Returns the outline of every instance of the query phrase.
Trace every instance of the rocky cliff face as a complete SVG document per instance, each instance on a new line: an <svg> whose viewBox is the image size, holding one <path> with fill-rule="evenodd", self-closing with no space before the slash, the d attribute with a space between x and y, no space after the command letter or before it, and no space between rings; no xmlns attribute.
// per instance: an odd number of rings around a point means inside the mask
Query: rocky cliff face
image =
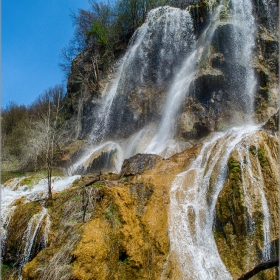
<svg viewBox="0 0 280 280"><path fill-rule="evenodd" d="M158 123L162 116L167 93L176 73L180 70L183 62L194 47L199 48L201 43L205 41L201 56L197 58L197 69L177 115L177 137L188 140L194 138L199 138L215 130L222 130L251 117L252 111L248 110L250 90L252 91L254 112L253 117L257 122L263 122L276 112L278 105L278 6L278 2L268 1L254 1L251 8L247 5L245 9L252 9L252 14L238 11L238 2L231 7L228 1L200 1L189 6L190 18L183 12L161 9L147 20L149 26L148 30L139 29L131 40L130 45L135 45L137 51L124 66L125 75L118 86L119 96L118 101L113 103L111 110L111 121L107 133L111 138L110 131L116 137L124 137L152 122ZM74 60L68 86L68 100L70 108L77 118L77 137L85 138L95 120L94 114L101 102L102 91L107 80L104 75L98 87L91 87L89 83L97 83L89 65L93 57L91 51L86 51ZM236 22L246 20L247 26L241 26L237 27ZM172 17L177 18L182 13L180 21L172 21ZM176 24L182 26L176 32L176 38L173 32L177 28ZM135 42L143 35L142 42ZM219 6L219 12L215 10ZM239 98L243 94L245 98Z"/></svg>

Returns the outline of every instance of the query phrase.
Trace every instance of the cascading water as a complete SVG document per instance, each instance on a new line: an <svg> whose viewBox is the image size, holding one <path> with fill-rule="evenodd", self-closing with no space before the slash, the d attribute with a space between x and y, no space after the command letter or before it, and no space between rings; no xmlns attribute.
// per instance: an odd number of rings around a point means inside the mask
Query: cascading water
<svg viewBox="0 0 280 280"><path fill-rule="evenodd" d="M276 175L278 171L277 152L267 146L261 147L258 139L259 127L253 125L254 99L257 84L255 75L256 69L267 79L266 70L257 68L259 54L255 42L257 30L253 13L255 3L250 0L211 0L207 2L207 12L197 5L185 10L168 7L161 7L150 11L144 24L137 30L132 39L127 52L119 63L114 77L104 89L99 99L95 99L95 109L93 126L82 155L70 168L70 173L82 173L98 169L101 161L105 162L105 172L120 172L124 159L139 153L154 153L167 158L192 146L195 142L195 137L188 143L189 132L198 129L208 121L216 114L220 119L219 110L229 108L228 119L217 124L207 131L207 137L197 157L185 171L177 175L171 186L170 193L169 226L170 252L161 279L173 279L222 280L233 279L229 271L231 267L226 262L216 236L213 231L217 234L215 220L219 219L217 212L221 191L228 186L231 179L228 167L229 160L234 156L240 170L238 181L235 186L240 196L241 217L244 227L246 248L241 252L247 257L246 269L250 269L254 261L265 261L270 259L272 255L273 227L270 201L268 200L263 167L259 158L259 151L263 149L270 163L269 167ZM46 179L41 181L31 189L21 185L22 178L2 188L1 221L2 252L5 253L5 241L9 224L16 206L12 206L17 199L24 197L26 202L45 197L47 188ZM43 207L41 211L31 217L22 238L22 249L18 265L20 280L22 270L33 254L34 242L39 233L43 238L43 246L48 246L48 234L51 222L47 209ZM182 133L178 133L181 113L189 114L187 106L193 106L191 124L187 124ZM53 182L53 190L59 191L70 185L78 176ZM201 18L196 18L201 11L212 14L204 17L208 19L201 30L197 25L202 25ZM265 8L266 17L269 17L271 2L267 0L259 0ZM270 34L263 30L261 35L272 35L272 20L268 27ZM240 125L240 120L250 125L234 128L233 126ZM174 268L175 273L170 277L168 267ZM251 248L258 250L257 254L251 254ZM211 134L214 130L225 131ZM198 95L199 87L204 88ZM230 209L230 215L234 215L234 211ZM216 98L222 91L221 97ZM273 44L267 46L273 48Z"/></svg>
<svg viewBox="0 0 280 280"><path fill-rule="evenodd" d="M141 92L151 81L161 86L171 80L179 69L184 59L194 48L194 37L191 17L188 11L169 7L161 7L150 11L144 24L137 30L132 39L130 46L119 67L116 77L105 89L102 94L105 97L100 100L101 103L97 112L95 121L88 142L90 143L83 154L74 165L69 168L69 173L73 174L81 170L90 157L97 151L101 151L106 143L105 139L116 133L120 126L125 126L125 120L122 119L126 106L125 101L137 87L137 94L141 96ZM144 148L140 149L132 147L133 137L128 137L128 140L124 141L114 138L115 144L122 148L122 152L127 158L135 155L127 152L128 146L130 151L144 152ZM127 125L133 125L137 118L137 112L133 111L134 117L132 117ZM156 66L156 75L152 74ZM124 158L119 161L122 163ZM117 173L121 170L118 168ZM132 142L128 141L132 138Z"/></svg>
<svg viewBox="0 0 280 280"><path fill-rule="evenodd" d="M132 38L130 46L120 65L115 78L104 90L96 111L92 131L88 141L89 145L85 147L83 155L69 168L69 173L86 172L88 159L93 158L95 153L100 154L103 148L113 141L120 147L118 157L120 161L116 166L121 166L122 159L134 156L128 150L133 151L158 154L167 157L184 149L186 145L180 145L176 138L178 112L185 98L189 95L190 86L199 73L203 61L210 51L210 43L218 26L225 23L220 21L220 12L226 8L221 4L214 8L210 23L196 43L192 19L189 11L168 7L161 7L153 10L148 14L146 22L139 28ZM230 11L231 41L232 46L229 53L228 78L227 82L231 98L240 107L245 114L251 116L253 109L253 96L255 84L254 70L251 66L252 52L254 45L254 34L255 30L251 4L249 0L241 2L234 0ZM142 141L143 149L136 149L132 147L132 143L128 141L132 133L137 133L139 114L137 109L128 109L128 101L134 96L141 99L142 92L151 84L161 87L167 86L168 88L165 104L161 112L161 119L157 128L152 130L154 137L148 140L148 145ZM109 160L105 164L109 165Z"/></svg>
<svg viewBox="0 0 280 280"><path fill-rule="evenodd" d="M257 164L257 174L253 174L253 169L249 153L250 145L253 144L249 142L247 143L243 143L243 146L237 147L239 158L241 164L242 184L244 195L246 207L250 218L249 224L252 232L254 231L255 223L252 217L254 203L252 197L253 196L249 194L249 190L257 190L254 196L256 195L261 198L261 202L262 212L264 216L263 221L263 228L264 244L262 253L264 262L265 261L270 259L271 246L270 245L270 216L268 204L265 195L264 188L264 181L261 169L260 163L256 160ZM257 159L258 147L256 139L253 143L256 148L255 155ZM243 162L245 158L245 163ZM272 157L269 158L272 159Z"/></svg>
<svg viewBox="0 0 280 280"><path fill-rule="evenodd" d="M187 148L187 144L177 139L176 133L179 113L187 97L197 98L194 83L201 75L210 73L211 78L222 77L225 81L225 102L234 106L234 113L229 114L232 120L227 123L228 127L240 125L240 121L249 124L253 124L254 98L257 84L254 69L255 35L256 29L251 0L226 0L217 5L211 0L210 9L213 14L209 23L196 41L193 23L189 11L166 7L155 9L150 12L144 25L138 29L133 38L127 53L124 57L115 79L104 91L90 138L91 144L84 154L72 167L72 173L82 168L86 169L92 159L104 151L115 151L114 171L119 172L124 158L128 158L139 152L153 153L168 157ZM219 193L222 189L227 175L227 163L233 149L238 153L241 171L243 196L248 216L249 232L253 233L256 227L253 215L256 203L261 205L263 216L263 260L268 260L270 256L270 213L263 186L264 182L260 165L258 165L258 173L254 173L249 154L249 146L252 145L251 139L258 128L252 125L245 127L231 128L228 132L216 134L204 145L200 154L189 169L178 175L171 188L169 225L170 231L171 252L177 256L179 269L182 273L182 279L231 279L231 276L220 258L212 232L215 214L215 207ZM167 88L164 104L161 109L160 117L139 125L138 121L141 114L139 108L128 108L129 101L134 98L140 100L143 93L150 85ZM212 54L214 48L218 58L223 61L215 64L205 62ZM210 103L214 103L213 98L209 98L205 103L201 114L206 114L203 110L209 109ZM251 194L253 188L259 200L255 201ZM120 125L128 126L122 135ZM224 41L224 35L231 41ZM218 46L222 40L224 45ZM220 90L215 88L215 94Z"/></svg>
<svg viewBox="0 0 280 280"><path fill-rule="evenodd" d="M184 62L182 67L176 76L168 92L165 105L163 112L163 116L161 121L157 132L155 136L146 150L145 153L155 153L166 157L166 149L168 150L169 143L174 139L176 128L177 115L180 107L184 99L188 94L190 85L198 71L202 56L209 47L208 41L211 41L214 31L216 27L216 22L221 10L223 6L221 4L216 10L213 16L212 24L209 25L202 35L200 40L193 51L190 54ZM194 37L191 37L191 40L194 40Z"/></svg>

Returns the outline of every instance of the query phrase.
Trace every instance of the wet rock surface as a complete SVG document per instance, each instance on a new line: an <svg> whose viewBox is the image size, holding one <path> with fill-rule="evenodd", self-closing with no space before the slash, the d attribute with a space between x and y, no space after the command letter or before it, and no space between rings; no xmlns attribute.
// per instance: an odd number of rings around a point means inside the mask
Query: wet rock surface
<svg viewBox="0 0 280 280"><path fill-rule="evenodd" d="M275 243L278 237L278 224L274 218L278 219L278 199L274 197L278 195L278 181L276 167L278 164L278 159L276 155L278 152L278 142L275 137L270 136L263 131L259 131L256 143L258 147L254 146L249 147L249 154L242 154L243 161L241 162L236 151L231 155L228 164L228 173L226 182L218 197L216 208L216 216L214 234L220 255L233 277L241 276L244 272L249 270L259 263L265 260L264 254L266 246L270 246L268 260L273 259L278 257ZM263 211L263 203L267 203L269 213L270 234L268 244L264 246L264 231L269 229L264 229L264 223L265 215ZM259 274L256 279L276 279L279 271L275 268ZM258 185L257 181L251 185L249 181L255 178L262 178L264 185ZM252 167L252 178L243 171ZM261 197L263 192L265 198ZM247 166L250 162L251 167ZM262 201L266 199L267 202Z"/></svg>
<svg viewBox="0 0 280 280"><path fill-rule="evenodd" d="M147 170L152 169L155 167L158 162L162 159L161 157L157 155L142 154L138 154L124 161L122 166L121 175L127 176L130 175L135 175L140 174Z"/></svg>

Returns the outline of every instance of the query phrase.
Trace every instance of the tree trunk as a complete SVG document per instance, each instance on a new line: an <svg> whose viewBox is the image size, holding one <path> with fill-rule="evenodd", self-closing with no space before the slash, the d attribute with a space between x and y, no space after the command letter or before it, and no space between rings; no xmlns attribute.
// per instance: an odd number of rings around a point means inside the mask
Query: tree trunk
<svg viewBox="0 0 280 280"><path fill-rule="evenodd" d="M279 259L274 259L276 260L272 260L264 262L263 262L254 267L253 269L248 272L244 274L239 278L236 280L245 280L249 279L255 275L256 274L264 270L274 267L279 266Z"/></svg>

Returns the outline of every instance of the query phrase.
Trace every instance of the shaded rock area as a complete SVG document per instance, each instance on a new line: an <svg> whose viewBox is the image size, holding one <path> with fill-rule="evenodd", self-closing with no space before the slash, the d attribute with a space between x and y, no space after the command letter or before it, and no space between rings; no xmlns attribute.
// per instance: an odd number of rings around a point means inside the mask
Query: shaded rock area
<svg viewBox="0 0 280 280"><path fill-rule="evenodd" d="M273 133L273 134L277 134L278 133L279 135L279 110L273 115L272 115L262 127L263 128Z"/></svg>
<svg viewBox="0 0 280 280"><path fill-rule="evenodd" d="M128 159L124 160L122 167L121 175L127 176L130 175L135 175L140 174L147 170L152 169L156 166L156 165L161 159L161 157L157 155L151 154L152 155L146 154L138 154Z"/></svg>

